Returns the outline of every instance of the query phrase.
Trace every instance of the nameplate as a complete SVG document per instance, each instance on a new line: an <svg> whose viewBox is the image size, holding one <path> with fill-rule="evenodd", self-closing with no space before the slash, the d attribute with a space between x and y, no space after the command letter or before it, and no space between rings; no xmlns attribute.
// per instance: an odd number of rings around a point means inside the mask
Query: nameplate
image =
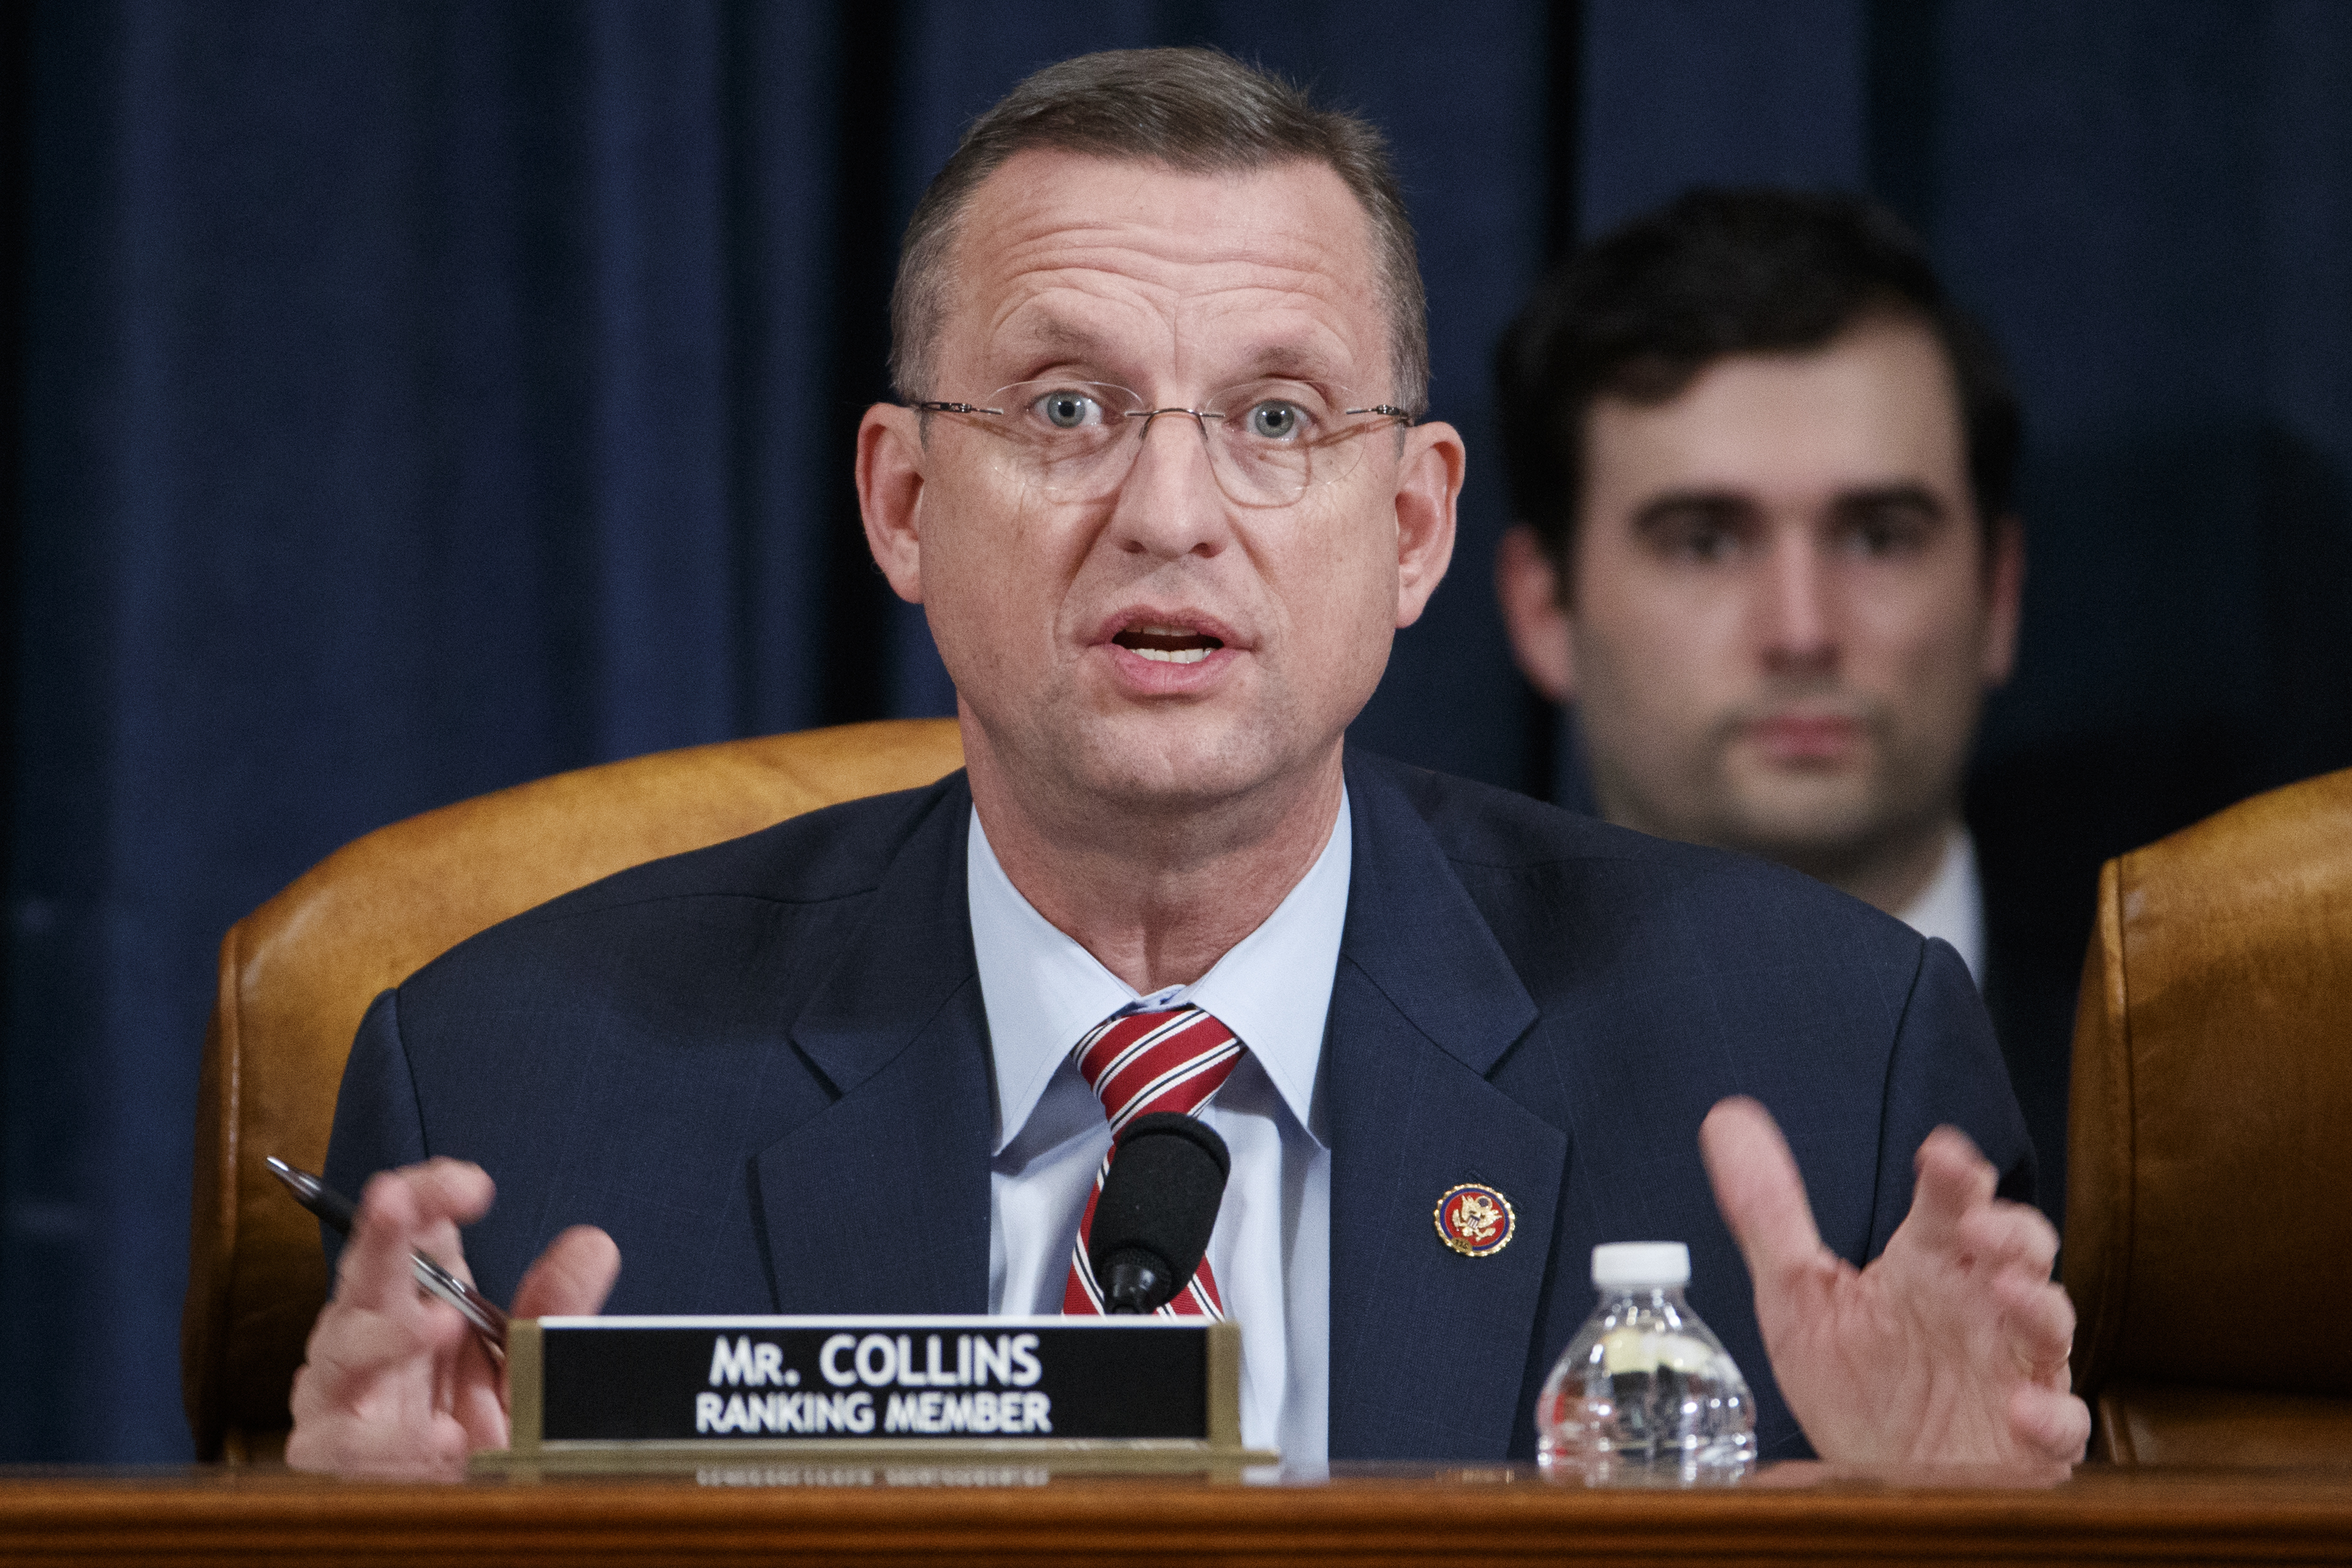
<svg viewBox="0 0 2352 1568"><path fill-rule="evenodd" d="M508 1331L512 1458L589 1449L656 1448L698 1454L741 1449L827 1452L1150 1450L1240 1457L1238 1326L1166 1318L849 1317L612 1317L515 1320Z"/></svg>

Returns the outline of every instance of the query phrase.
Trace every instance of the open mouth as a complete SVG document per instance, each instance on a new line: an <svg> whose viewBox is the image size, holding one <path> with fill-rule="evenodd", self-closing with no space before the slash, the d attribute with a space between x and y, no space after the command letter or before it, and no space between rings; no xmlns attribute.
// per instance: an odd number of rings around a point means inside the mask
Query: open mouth
<svg viewBox="0 0 2352 1568"><path fill-rule="evenodd" d="M1224 646L1222 639L1186 628L1162 626L1140 626L1125 628L1114 635L1112 642L1145 658L1171 664L1194 664Z"/></svg>

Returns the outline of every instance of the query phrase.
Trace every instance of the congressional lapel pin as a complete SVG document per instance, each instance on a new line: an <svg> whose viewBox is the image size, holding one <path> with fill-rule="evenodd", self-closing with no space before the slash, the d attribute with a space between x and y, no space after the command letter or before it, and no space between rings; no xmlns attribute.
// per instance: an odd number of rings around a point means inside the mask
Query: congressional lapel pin
<svg viewBox="0 0 2352 1568"><path fill-rule="evenodd" d="M1499 1252L1510 1242L1515 1229L1515 1214L1507 1198L1495 1187L1475 1183L1453 1186L1443 1194L1433 1214L1439 1237L1448 1247L1468 1258L1485 1258Z"/></svg>

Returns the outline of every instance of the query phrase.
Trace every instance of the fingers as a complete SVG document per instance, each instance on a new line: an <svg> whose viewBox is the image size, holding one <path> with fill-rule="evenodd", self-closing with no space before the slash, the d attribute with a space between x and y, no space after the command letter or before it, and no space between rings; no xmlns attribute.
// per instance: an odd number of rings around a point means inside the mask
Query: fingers
<svg viewBox="0 0 2352 1568"><path fill-rule="evenodd" d="M456 1226L479 1218L489 1208L495 1189L488 1174L468 1163L442 1159L376 1175L363 1190L352 1234L344 1247L338 1271L337 1300L374 1310L388 1310L415 1295L409 1253L421 1249L454 1270L463 1272L462 1248L457 1243Z"/></svg>
<svg viewBox="0 0 2352 1568"><path fill-rule="evenodd" d="M1700 1129L1701 1150L1717 1203L1755 1279L1817 1263L1824 1250L1796 1163L1772 1118L1759 1102L1745 1097L1730 1097L1716 1104Z"/></svg>
<svg viewBox="0 0 2352 1568"><path fill-rule="evenodd" d="M1753 1099L1732 1097L1717 1103L1699 1130L1702 1155L1718 1206L1753 1273L1815 1260L1822 1247L1796 1163L1769 1112Z"/></svg>
<svg viewBox="0 0 2352 1568"><path fill-rule="evenodd" d="M1963 1215L1952 1229L1954 1250L1978 1262L2014 1270L2040 1280L2050 1279L2060 1243L2056 1230L2038 1209L1990 1197Z"/></svg>
<svg viewBox="0 0 2352 1568"><path fill-rule="evenodd" d="M454 1217L476 1218L489 1201L489 1179L476 1168L445 1161L380 1174L368 1184L339 1267L338 1286L310 1335L295 1411L298 1425L341 1422L371 1406L415 1402L415 1388L430 1388L435 1367L461 1343L466 1327L454 1310L419 1296L410 1255L419 1242L446 1227L454 1243ZM458 1258L454 1244L437 1249L446 1258ZM331 1445L339 1451L350 1444L336 1436Z"/></svg>
<svg viewBox="0 0 2352 1568"><path fill-rule="evenodd" d="M1912 1206L1902 1226L1913 1242L1941 1252L1959 1247L1958 1226L1964 1215L1992 1203L1999 1175L1963 1132L1945 1125L1930 1132L1915 1157L1916 1175Z"/></svg>
<svg viewBox="0 0 2352 1568"><path fill-rule="evenodd" d="M375 1176L362 1194L352 1237L342 1252L335 1293L319 1317L290 1395L295 1424L288 1447L289 1464L355 1475L446 1478L463 1475L470 1434L450 1413L458 1383L490 1384L491 1373L462 1318L447 1305L419 1294L410 1254L422 1249L458 1272L465 1271L456 1227L487 1213L494 1192L488 1174L463 1162L438 1160Z"/></svg>
<svg viewBox="0 0 2352 1568"><path fill-rule="evenodd" d="M2076 1319L2070 1300L2051 1276L2060 1242L2056 1231L2038 1210L1996 1198L1992 1169L1958 1131L1945 1127L1930 1136L1919 1152L1920 1184L1906 1226L1914 1241L1939 1247L1950 1264L1984 1280L2000 1314L2001 1331L2019 1365L2032 1382L2063 1394Z"/></svg>
<svg viewBox="0 0 2352 1568"><path fill-rule="evenodd" d="M456 1311L438 1301L416 1301L413 1289L403 1310L381 1311L332 1300L322 1312L309 1342L306 1364L297 1373L289 1401L294 1420L287 1461L297 1468L385 1477L446 1477L463 1473L467 1435L448 1418L437 1392L445 1380L444 1370L470 1349L470 1331Z"/></svg>
<svg viewBox="0 0 2352 1568"><path fill-rule="evenodd" d="M511 1310L516 1317L589 1315L598 1312L615 1282L622 1263L618 1248L607 1233L592 1226L578 1226L562 1232L531 1266L518 1289Z"/></svg>
<svg viewBox="0 0 2352 1568"><path fill-rule="evenodd" d="M2070 1390L2068 1366L2075 1324L2075 1312L2063 1289L2050 1281L2012 1273L1995 1279L1994 1293L2002 1311L2002 1324L2020 1366L2033 1383L2063 1394Z"/></svg>
<svg viewBox="0 0 2352 1568"><path fill-rule="evenodd" d="M348 1407L362 1402L377 1380L415 1366L426 1366L462 1344L468 1331L463 1318L445 1303L418 1297L413 1282L400 1310L380 1310L336 1300L322 1310L307 1344L306 1363L312 1375L310 1385L322 1402Z"/></svg>
<svg viewBox="0 0 2352 1568"><path fill-rule="evenodd" d="M318 1374L308 1365L297 1373L291 1400L295 1421L285 1448L286 1463L294 1469L388 1479L458 1480L465 1477L472 1442L466 1429L450 1418L427 1411L412 1422L357 1419L347 1415L320 1415L315 1394Z"/></svg>
<svg viewBox="0 0 2352 1568"><path fill-rule="evenodd" d="M2011 1435L2020 1446L2037 1455L2068 1466L2080 1463L2085 1455L2092 1420L2085 1403L2071 1394L2027 1384L2013 1392L2009 1409Z"/></svg>

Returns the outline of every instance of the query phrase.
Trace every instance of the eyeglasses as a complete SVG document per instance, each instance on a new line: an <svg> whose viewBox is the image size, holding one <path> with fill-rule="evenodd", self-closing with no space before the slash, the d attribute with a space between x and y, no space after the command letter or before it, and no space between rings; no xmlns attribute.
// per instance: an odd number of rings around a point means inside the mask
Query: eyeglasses
<svg viewBox="0 0 2352 1568"><path fill-rule="evenodd" d="M923 412L983 416L986 428L1006 441L1009 459L1027 481L1054 501L1087 501L1104 499L1118 489L1131 469L1151 420L1162 415L1192 416L1199 426L1220 490L1238 506L1279 507L1295 504L1314 486L1341 479L1356 466L1363 446L1355 438L1372 429L1413 423L1408 411L1388 404L1349 407L1346 390L1286 380L1261 380L1220 392L1196 407L1152 407L1129 388L1100 383L1042 380L1014 384L992 394L986 404L927 400L910 405Z"/></svg>

